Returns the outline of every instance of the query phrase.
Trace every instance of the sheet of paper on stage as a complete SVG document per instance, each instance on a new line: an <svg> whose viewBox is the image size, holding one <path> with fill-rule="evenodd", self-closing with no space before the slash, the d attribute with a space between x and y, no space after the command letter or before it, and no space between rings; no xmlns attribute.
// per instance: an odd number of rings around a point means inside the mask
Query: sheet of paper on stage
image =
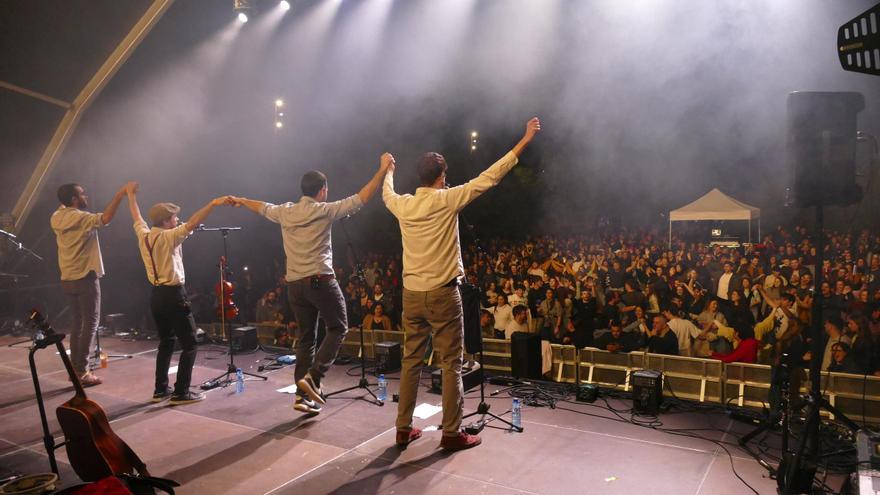
<svg viewBox="0 0 880 495"><path fill-rule="evenodd" d="M291 394L295 394L297 390L297 388L296 384L293 384L286 387L279 389L276 390L277 392Z"/></svg>
<svg viewBox="0 0 880 495"><path fill-rule="evenodd" d="M433 405L426 403L422 403L415 408L414 412L414 416L421 419L426 419L442 411L442 407Z"/></svg>
<svg viewBox="0 0 880 495"><path fill-rule="evenodd" d="M169 375L174 374L178 371L178 365L173 365L175 366L170 366L169 369L168 373Z"/></svg>

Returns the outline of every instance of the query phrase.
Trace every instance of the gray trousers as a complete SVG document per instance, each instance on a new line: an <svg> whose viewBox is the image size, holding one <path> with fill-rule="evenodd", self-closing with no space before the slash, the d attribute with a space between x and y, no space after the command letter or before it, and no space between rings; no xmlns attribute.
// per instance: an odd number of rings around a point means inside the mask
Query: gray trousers
<svg viewBox="0 0 880 495"><path fill-rule="evenodd" d="M101 297L100 282L93 270L87 276L81 279L70 281L61 281L62 290L69 301L73 317L73 321L70 329L69 344L71 362L75 372L81 376L88 371L88 360L94 337L97 331L100 315L100 303Z"/></svg>
<svg viewBox="0 0 880 495"><path fill-rule="evenodd" d="M294 373L295 381L301 380L308 372L319 383L336 357L343 340L348 330L347 317L345 301L338 283L335 279L321 279L314 286L310 278L306 278L287 283L289 304L297 322L296 363ZM325 336L316 354L316 345L319 314L327 326Z"/></svg>
<svg viewBox="0 0 880 495"><path fill-rule="evenodd" d="M412 418L415 407L420 377L429 340L433 337L433 346L439 357L439 365L442 372L442 405L443 411L442 426L443 436L458 436L462 422L463 388L461 377L463 350L463 314L461 297L458 287L442 287L431 291L412 291L404 288L402 320L405 334L404 352L400 382L400 394L396 426L399 431L409 431L412 427Z"/></svg>

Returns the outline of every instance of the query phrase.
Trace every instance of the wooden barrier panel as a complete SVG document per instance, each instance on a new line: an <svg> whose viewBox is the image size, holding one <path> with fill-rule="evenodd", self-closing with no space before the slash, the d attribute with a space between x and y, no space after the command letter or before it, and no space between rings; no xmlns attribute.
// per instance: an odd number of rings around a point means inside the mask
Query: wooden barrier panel
<svg viewBox="0 0 880 495"><path fill-rule="evenodd" d="M578 352L577 374L579 383L593 383L606 387L629 391L632 372L641 369L653 369L663 372L665 382L664 395L704 402L726 404L735 402L739 406L758 408L769 407L768 396L771 380L771 367L766 365L741 363L724 364L719 360L652 354L643 352L615 353L586 347ZM880 377L823 372L821 387L824 397L849 418L857 422L880 423ZM562 346L554 346L554 371L565 365ZM805 379L802 383L800 393L805 394L809 392L810 383ZM567 374L563 372L561 381L567 381Z"/></svg>
<svg viewBox="0 0 880 495"><path fill-rule="evenodd" d="M485 338L483 341L483 355L484 363L481 365L487 370L496 371L505 374L511 374L511 345L509 340L503 339L497 339Z"/></svg>
<svg viewBox="0 0 880 495"><path fill-rule="evenodd" d="M746 406L756 408L769 407L768 398L771 376L771 368L766 365L742 363L730 363L725 366L725 380L724 391L725 403L734 402L739 406Z"/></svg>
<svg viewBox="0 0 880 495"><path fill-rule="evenodd" d="M551 344L552 360L551 374L555 382L573 383L577 383L578 379L578 350L575 346L569 345Z"/></svg>

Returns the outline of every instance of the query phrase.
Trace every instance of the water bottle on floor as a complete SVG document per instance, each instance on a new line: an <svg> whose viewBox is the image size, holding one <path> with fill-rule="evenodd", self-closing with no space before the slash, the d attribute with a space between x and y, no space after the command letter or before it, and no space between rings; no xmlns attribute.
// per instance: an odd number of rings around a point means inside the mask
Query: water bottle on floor
<svg viewBox="0 0 880 495"><path fill-rule="evenodd" d="M380 374L378 380L378 400L383 401L383 402L387 400L387 381L384 374Z"/></svg>
<svg viewBox="0 0 880 495"><path fill-rule="evenodd" d="M236 388L235 393L238 394L243 393L244 389L244 376L242 371L239 367L236 370Z"/></svg>
<svg viewBox="0 0 880 495"><path fill-rule="evenodd" d="M521 402L519 398L513 398L512 405L511 413L512 423L516 428L522 428L521 406Z"/></svg>

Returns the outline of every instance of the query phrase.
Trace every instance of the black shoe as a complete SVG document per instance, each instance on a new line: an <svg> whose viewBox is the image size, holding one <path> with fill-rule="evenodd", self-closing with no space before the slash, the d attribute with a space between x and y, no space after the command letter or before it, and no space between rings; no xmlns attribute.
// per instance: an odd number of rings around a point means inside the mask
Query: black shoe
<svg viewBox="0 0 880 495"><path fill-rule="evenodd" d="M164 392L158 392L154 393L152 397L151 402L158 403L168 399L173 395L173 389L167 386Z"/></svg>
<svg viewBox="0 0 880 495"><path fill-rule="evenodd" d="M313 400L317 403L322 405L326 403L325 399L322 396L322 391L320 385L310 374L306 374L303 378L299 380L296 384L299 390L305 393Z"/></svg>
<svg viewBox="0 0 880 495"><path fill-rule="evenodd" d="M192 403L201 401L206 398L205 394L203 393L189 391L184 394L173 394L170 399L169 404L173 406L174 405L179 405Z"/></svg>
<svg viewBox="0 0 880 495"><path fill-rule="evenodd" d="M317 414L321 412L321 406L314 401L307 397L298 395L297 394L293 408L296 410L304 413Z"/></svg>

